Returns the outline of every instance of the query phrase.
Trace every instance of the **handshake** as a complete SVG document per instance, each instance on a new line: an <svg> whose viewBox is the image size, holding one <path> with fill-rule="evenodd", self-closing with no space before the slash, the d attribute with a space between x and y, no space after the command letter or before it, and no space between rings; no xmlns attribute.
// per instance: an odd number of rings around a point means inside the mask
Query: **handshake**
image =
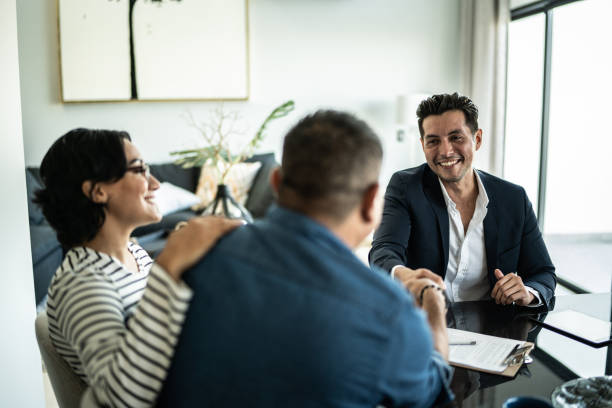
<svg viewBox="0 0 612 408"><path fill-rule="evenodd" d="M392 275L396 280L400 281L407 290L412 294L418 307L422 307L425 299L429 296L435 296L447 299L444 292L446 288L444 282L440 276L425 268L412 269L402 266L397 266L392 270ZM504 275L500 269L495 269L494 273L497 281L491 291L490 296L496 303L505 305L514 304L521 306L526 306L535 302L539 301L523 282L521 277L514 273L508 273ZM427 292L433 293L427 296Z"/></svg>
<svg viewBox="0 0 612 408"><path fill-rule="evenodd" d="M433 305L442 306L446 306L445 284L440 276L425 268L413 269L402 266L398 266L393 269L392 276L402 284L412 295L417 306L423 308L427 304L433 303Z"/></svg>

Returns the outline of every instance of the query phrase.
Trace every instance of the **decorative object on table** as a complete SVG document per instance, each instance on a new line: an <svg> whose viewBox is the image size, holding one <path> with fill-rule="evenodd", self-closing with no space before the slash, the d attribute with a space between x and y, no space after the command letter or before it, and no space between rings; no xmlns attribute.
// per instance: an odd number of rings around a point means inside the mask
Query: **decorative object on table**
<svg viewBox="0 0 612 408"><path fill-rule="evenodd" d="M516 397L512 397L505 401L501 408L553 408L553 406L546 400L540 398L528 396L518 396Z"/></svg>
<svg viewBox="0 0 612 408"><path fill-rule="evenodd" d="M258 161L253 163L239 163L231 167L225 176L219 167L209 164L201 166L200 174L196 189L196 194L199 198L199 202L191 207L193 211L200 212L204 210L208 204L212 202L216 197L219 183L221 182L229 188L229 193L239 204L244 206L248 197L248 193L261 165Z"/></svg>
<svg viewBox="0 0 612 408"><path fill-rule="evenodd" d="M63 102L153 100L202 100L206 99L245 100L249 97L248 16L248 0L112 0L58 0L58 21L60 44L61 94Z"/></svg>
<svg viewBox="0 0 612 408"><path fill-rule="evenodd" d="M612 408L612 376L598 376L600 377L580 378L569 381L555 388L552 394L552 398L553 407L558 408Z"/></svg>
<svg viewBox="0 0 612 408"><path fill-rule="evenodd" d="M185 168L194 167L202 167L196 193L202 200L202 204L191 208L204 214L223 214L231 218L242 218L251 223L252 217L244 207L247 197L247 193L259 169L260 163L245 163L264 139L267 125L272 121L288 115L294 108L294 102L290 100L276 107L266 118L253 137L241 148L236 148L235 137L242 133L238 128L239 116L237 112L225 112L222 105L214 110L208 121L197 122L192 114L188 115L189 123L198 130L207 146L198 148L171 152L171 155L179 156L175 163ZM239 151L234 155L232 151Z"/></svg>
<svg viewBox="0 0 612 408"><path fill-rule="evenodd" d="M230 218L239 218L243 219L249 223L253 222L253 218L246 208L234 199L228 189L228 186L224 184L219 184L217 187L217 191L216 196L212 202L206 207L202 213L202 215L224 215Z"/></svg>

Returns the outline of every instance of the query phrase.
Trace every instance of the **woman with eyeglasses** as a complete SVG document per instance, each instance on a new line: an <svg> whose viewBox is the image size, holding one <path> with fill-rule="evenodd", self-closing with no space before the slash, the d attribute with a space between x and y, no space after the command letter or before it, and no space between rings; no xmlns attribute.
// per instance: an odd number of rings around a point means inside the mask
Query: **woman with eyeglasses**
<svg viewBox="0 0 612 408"><path fill-rule="evenodd" d="M75 129L58 139L47 152L41 164L40 173L44 188L36 193L37 201L66 252L63 262L56 272L49 287L47 309L50 337L57 350L75 371L92 389L99 404L114 406L150 406L154 404L168 370L192 293L181 279L182 273L204 255L220 236L238 226L241 222L213 217L192 219L184 227L170 235L165 248L154 263L143 248L130 242L130 235L136 227L160 221L161 215L155 203L155 193L160 183L152 175L126 132L103 130Z"/></svg>

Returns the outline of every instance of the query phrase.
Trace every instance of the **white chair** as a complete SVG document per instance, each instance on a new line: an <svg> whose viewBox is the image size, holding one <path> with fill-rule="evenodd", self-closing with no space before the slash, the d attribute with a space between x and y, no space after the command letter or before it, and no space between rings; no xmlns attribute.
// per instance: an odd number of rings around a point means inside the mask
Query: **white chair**
<svg viewBox="0 0 612 408"><path fill-rule="evenodd" d="M88 387L72 369L69 365L56 350L49 336L48 319L45 311L37 315L35 323L36 336L41 354L48 373L51 384L60 408L77 408L81 406L81 399ZM90 392L88 398L92 397Z"/></svg>

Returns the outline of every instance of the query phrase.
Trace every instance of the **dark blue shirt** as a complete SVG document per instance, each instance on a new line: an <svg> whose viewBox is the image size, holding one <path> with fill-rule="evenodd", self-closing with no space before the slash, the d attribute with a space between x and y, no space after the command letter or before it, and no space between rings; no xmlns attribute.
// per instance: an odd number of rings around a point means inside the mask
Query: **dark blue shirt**
<svg viewBox="0 0 612 408"><path fill-rule="evenodd" d="M425 407L448 400L451 369L433 349L432 338L423 313L415 308L411 296L381 270L372 270L356 258L350 249L326 228L304 215L282 208L274 208L264 220L240 228L223 239L209 254L183 277L194 293L168 376L159 401L159 406L288 407L372 407L378 404Z"/></svg>

